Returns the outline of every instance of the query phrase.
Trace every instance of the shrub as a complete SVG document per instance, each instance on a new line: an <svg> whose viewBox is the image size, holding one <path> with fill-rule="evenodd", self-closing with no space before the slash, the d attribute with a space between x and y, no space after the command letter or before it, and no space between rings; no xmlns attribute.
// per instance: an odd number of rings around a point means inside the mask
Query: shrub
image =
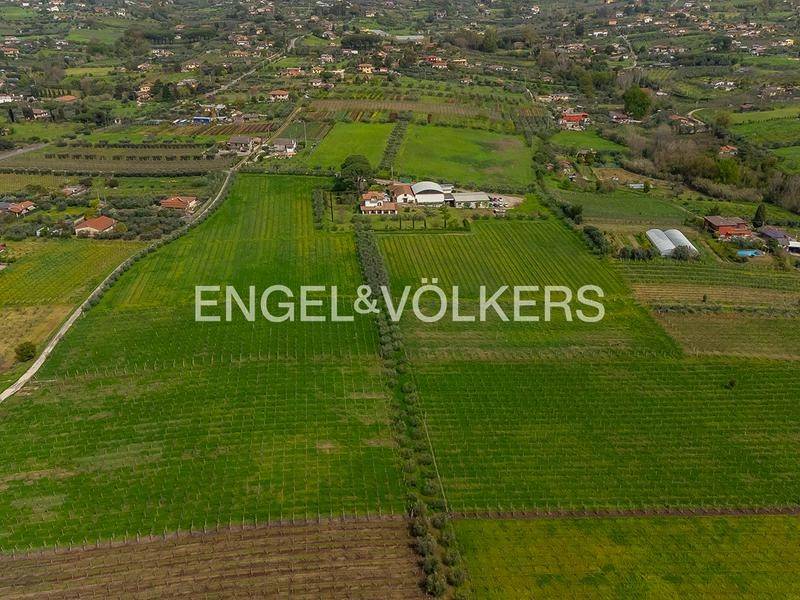
<svg viewBox="0 0 800 600"><path fill-rule="evenodd" d="M15 356L17 361L21 363L30 361L35 357L36 353L36 347L34 343L30 341L26 341L19 344L15 349Z"/></svg>

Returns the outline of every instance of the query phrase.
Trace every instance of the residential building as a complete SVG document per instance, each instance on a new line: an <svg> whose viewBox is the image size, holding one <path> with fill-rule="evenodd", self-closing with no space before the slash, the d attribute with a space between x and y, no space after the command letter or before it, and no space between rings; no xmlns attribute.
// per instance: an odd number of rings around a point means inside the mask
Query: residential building
<svg viewBox="0 0 800 600"><path fill-rule="evenodd" d="M283 156L292 156L296 154L297 150L297 140L286 138L277 138L270 143L270 152L273 154Z"/></svg>
<svg viewBox="0 0 800 600"><path fill-rule="evenodd" d="M746 221L738 217L708 216L704 218L704 226L717 236L722 238L737 237L751 237L752 233Z"/></svg>
<svg viewBox="0 0 800 600"><path fill-rule="evenodd" d="M111 232L117 223L114 219L104 215L102 215L97 217L80 221L79 223L75 225L75 234L88 237L94 237L100 234Z"/></svg>
<svg viewBox="0 0 800 600"><path fill-rule="evenodd" d="M178 210L190 213L194 211L198 205L198 201L197 197L191 196L173 196L160 201L160 207L169 209Z"/></svg>
<svg viewBox="0 0 800 600"><path fill-rule="evenodd" d="M362 214L370 214L374 215L389 214L397 214L398 210L398 206L396 202L391 201L386 193L371 191L362 194L362 201L360 205L360 210Z"/></svg>
<svg viewBox="0 0 800 600"><path fill-rule="evenodd" d="M9 206L8 211L18 217L23 216L31 212L36 209L36 205L32 201L27 200L17 203L13 203Z"/></svg>

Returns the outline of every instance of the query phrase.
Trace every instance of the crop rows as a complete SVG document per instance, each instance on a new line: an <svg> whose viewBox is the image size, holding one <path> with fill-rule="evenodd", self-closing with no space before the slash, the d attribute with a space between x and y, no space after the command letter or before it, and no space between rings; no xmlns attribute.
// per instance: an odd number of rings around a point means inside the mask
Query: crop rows
<svg viewBox="0 0 800 600"><path fill-rule="evenodd" d="M404 521L399 520L364 520L332 521L310 524L259 526L160 536L119 544L89 545L67 550L37 552L16 556L0 556L0 595L7 599L28 597L35 581L35 590L52 598L69 597L95 598L120 597L155 598L186 596L242 597L253 596L316 598L323 596L345 596L352 599L388 598L394 600L404 600L422 597L416 583L418 571L408 544Z"/></svg>
<svg viewBox="0 0 800 600"><path fill-rule="evenodd" d="M677 506L759 506L796 505L798 496L798 428L800 384L792 363L733 360L644 360L632 358L610 362L542 362L526 365L444 362L417 369L417 379L448 502L455 511L529 510L593 507L616 508Z"/></svg>
<svg viewBox="0 0 800 600"><path fill-rule="evenodd" d="M242 522L307 519L348 514L397 514L403 506L398 464L388 423L388 405L377 358L377 335L367 316L350 323L270 323L260 317L252 324L239 315L231 323L195 323L193 308L195 285L232 285L244 294L251 284L260 291L276 282L297 290L300 285L337 284L350 299L360 280L351 237L313 231L309 196L325 179L241 176L224 204L201 226L135 264L63 340L35 383L1 407L5 433L0 441L0 484L5 488L0 501L0 521L15 524L0 531L0 548L122 537L127 533L155 534L168 530Z"/></svg>

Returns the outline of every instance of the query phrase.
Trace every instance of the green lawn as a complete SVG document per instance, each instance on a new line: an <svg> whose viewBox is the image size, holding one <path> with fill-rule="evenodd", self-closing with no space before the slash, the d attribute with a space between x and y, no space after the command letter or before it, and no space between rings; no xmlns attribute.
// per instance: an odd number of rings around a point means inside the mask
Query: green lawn
<svg viewBox="0 0 800 600"><path fill-rule="evenodd" d="M531 152L521 138L481 130L452 128L411 124L408 129L394 164L396 173L417 179L430 179L436 181L454 183L467 188L517 189L527 187L532 181Z"/></svg>
<svg viewBox="0 0 800 600"><path fill-rule="evenodd" d="M26 121L22 122L10 123L6 120L0 121L0 128L11 128L11 133L7 138L14 141L28 142L43 141L52 141L60 139L69 134L73 134L82 127L76 123L56 122Z"/></svg>
<svg viewBox="0 0 800 600"><path fill-rule="evenodd" d="M620 152L626 149L623 146L599 136L595 131L588 130L586 131L560 131L550 138L550 143L573 151L578 150L594 150L598 152Z"/></svg>
<svg viewBox="0 0 800 600"><path fill-rule="evenodd" d="M306 161L310 166L338 170L345 159L350 155L364 155L374 167L378 166L385 149L388 138L393 128L393 124L375 123L362 123L356 122L350 123L338 122L308 156L303 155L297 158Z"/></svg>
<svg viewBox="0 0 800 600"><path fill-rule="evenodd" d="M388 422L388 407L377 356L377 332L370 317L357 317L354 323L247 322L242 316L229 323L194 322L194 286L232 284L245 295L248 286L288 285L335 284L350 298L361 279L351 234L326 234L312 229L311 189L329 182L321 179L241 175L221 208L202 226L137 263L65 338L41 373L33 390L0 406L0 480L4 485L0 500L0 548L117 537L134 532L153 533L233 523L337 515L403 511L404 500Z"/></svg>
<svg viewBox="0 0 800 600"><path fill-rule="evenodd" d="M665 518L631 518L513 521L468 520L455 522L458 541L471 576L474 597L488 600L514 598L595 598L703 599L790 598L800 586L800 522L794 517L716 517L690 518L669 517Z"/></svg>

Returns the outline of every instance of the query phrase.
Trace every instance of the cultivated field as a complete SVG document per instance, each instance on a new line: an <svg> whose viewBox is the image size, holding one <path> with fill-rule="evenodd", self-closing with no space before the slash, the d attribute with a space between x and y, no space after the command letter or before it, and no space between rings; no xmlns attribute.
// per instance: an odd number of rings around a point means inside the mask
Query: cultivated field
<svg viewBox="0 0 800 600"><path fill-rule="evenodd" d="M491 599L539 597L556 598L665 598L706 599L789 598L800 585L800 524L796 517L775 517L627 518L562 520L500 521L468 520L455 522L459 543L470 571L476 598Z"/></svg>
<svg viewBox="0 0 800 600"><path fill-rule="evenodd" d="M800 294L795 299L794 311L783 316L776 316L768 312L759 313L722 312L718 313L698 312L686 314L678 312L666 312L658 315L657 319L671 336L678 341L688 354L710 355L751 356L796 360L800 358Z"/></svg>
<svg viewBox="0 0 800 600"><path fill-rule="evenodd" d="M616 225L640 225L643 231L652 226L673 227L681 225L688 215L684 210L666 200L656 190L649 193L632 191L627 189L619 189L604 193L594 191L586 192L556 189L550 191L560 200L583 206L583 217L591 223L607 225L612 227Z"/></svg>
<svg viewBox="0 0 800 600"><path fill-rule="evenodd" d="M240 176L222 207L199 228L135 264L68 335L45 366L35 384L0 406L3 434L0 440L0 521L6 524L0 533L0 548L124 537L126 532L157 533L196 526L350 514L401 513L404 501L388 420L388 406L377 358L377 333L370 318L358 316L354 323L249 323L240 315L230 323L195 323L193 302L195 285L232 285L246 295L248 286L288 285L337 284L343 298L362 282L351 235L314 232L310 192L326 179Z"/></svg>
<svg viewBox="0 0 800 600"><path fill-rule="evenodd" d="M423 597L417 584L420 574L410 547L405 521L400 520L374 521L324 521L318 524L278 525L216 530L206 533L181 533L129 542L55 551L48 550L15 556L0 555L0 596L8 600L27 598L33 593L50 598L94 598L125 597L131 598L202 597L227 598L260 597L313 599L332 596L369 600L379 597L395 600L407 600Z"/></svg>
<svg viewBox="0 0 800 600"><path fill-rule="evenodd" d="M43 149L9 158L0 163L0 167L10 169L51 170L59 172L87 174L102 173L159 175L164 174L203 174L226 167L232 162L233 158L229 156L222 156L202 145L172 148L162 145L143 144L129 147L116 146L102 147L68 147L49 146Z"/></svg>
<svg viewBox="0 0 800 600"><path fill-rule="evenodd" d="M548 508L783 505L796 503L796 436L798 381L794 363L737 359L687 358L651 317L630 302L631 294L605 261L590 256L582 242L554 219L535 222L477 222L469 235L383 237L382 247L394 288L435 276L444 287L459 284L461 298L473 299L479 282L493 289L496 284L560 284L573 288L591 282L605 289L608 315L600 324L570 323L468 323L427 325L411 321L402 325L448 505L455 511L544 511ZM624 265L626 275L637 272L636 282L661 283L655 275L663 271L665 281L757 286L800 291L800 278L789 273L714 263L686 264L658 261L641 265Z"/></svg>
<svg viewBox="0 0 800 600"><path fill-rule="evenodd" d="M303 154L297 158L312 167L317 167L338 171L343 161L350 155L356 154L363 155L369 160L373 167L377 167L385 150L388 138L393 128L393 124L374 123L346 123L342 122L336 124L308 155Z"/></svg>
<svg viewBox="0 0 800 600"><path fill-rule="evenodd" d="M417 179L430 179L455 183L467 188L478 189L485 187L512 189L524 188L532 182L531 153L521 138L480 130L418 125L410 125L395 161L395 172Z"/></svg>
<svg viewBox="0 0 800 600"><path fill-rule="evenodd" d="M23 341L32 341L38 345L52 333L71 310L84 300L89 293L115 267L143 245L137 242L73 240L37 240L8 244L10 251L20 258L0 271L0 309L3 315L0 321L0 371L8 369L14 361L14 348Z"/></svg>

